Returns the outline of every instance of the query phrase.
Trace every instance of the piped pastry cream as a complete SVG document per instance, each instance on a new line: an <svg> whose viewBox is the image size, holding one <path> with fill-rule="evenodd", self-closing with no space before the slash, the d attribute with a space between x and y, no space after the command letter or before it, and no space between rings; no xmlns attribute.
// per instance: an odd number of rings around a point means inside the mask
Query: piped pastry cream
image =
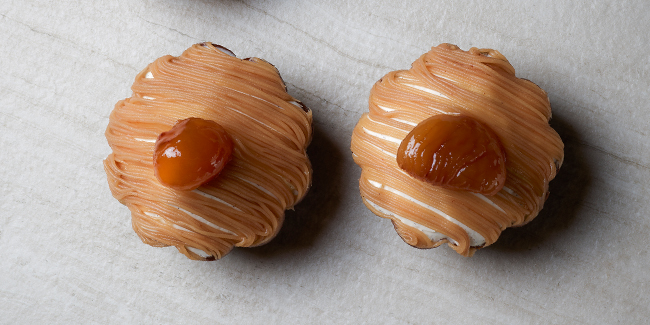
<svg viewBox="0 0 650 325"><path fill-rule="evenodd" d="M360 190L363 202L376 215L391 220L397 232L407 244L420 248L431 248L447 243L461 255L470 256L478 249L493 244L505 228L524 225L537 216L548 196L548 184L555 176L563 161L563 144L559 136L548 124L551 117L550 103L545 92L532 82L515 77L515 71L504 56L495 50L473 48L466 52L451 44L441 44L416 60L410 70L391 71L373 86L369 101L369 112L362 116L353 132L351 146L354 160L361 167Z"/></svg>
<svg viewBox="0 0 650 325"><path fill-rule="evenodd" d="M159 58L136 76L131 97L118 102L111 114L105 135L113 151L103 162L112 195L131 210L133 228L143 242L153 246L174 246L190 259L209 260L221 258L235 246L246 247L262 245L275 237L283 223L285 210L291 208L303 198L311 185L312 169L305 150L312 137L312 112L289 94L276 68L264 60L256 58L239 59L228 49L209 43L194 44L179 57L167 56Z"/></svg>

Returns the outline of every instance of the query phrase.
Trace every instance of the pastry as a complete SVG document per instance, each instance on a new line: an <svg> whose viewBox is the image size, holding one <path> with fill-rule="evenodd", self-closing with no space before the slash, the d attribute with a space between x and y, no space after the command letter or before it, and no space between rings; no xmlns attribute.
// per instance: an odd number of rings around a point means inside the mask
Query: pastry
<svg viewBox="0 0 650 325"><path fill-rule="evenodd" d="M397 232L407 244L420 248L431 248L446 243L463 256L471 256L478 249L494 243L505 228L524 225L537 216L548 196L548 184L555 176L563 161L563 144L559 136L549 125L551 110L547 94L533 82L515 77L514 69L503 55L494 50L473 48L466 52L452 44L441 44L416 60L410 69L390 72L375 84L370 93L369 112L363 115L354 129L351 145L354 160L362 169L359 185L363 202L376 215L391 220Z"/></svg>
<svg viewBox="0 0 650 325"><path fill-rule="evenodd" d="M154 246L174 246L190 259L209 260L221 258L235 246L248 247L265 244L277 234L283 222L285 210L291 208L302 199L310 187L312 170L306 152L312 133L312 112L300 102L287 93L285 84L274 66L259 58L238 59L229 49L210 43L194 44L179 57L165 56L158 59L138 74L132 87L133 96L117 103L111 114L105 135L113 152L103 161L112 195L131 210L133 228L144 243Z"/></svg>

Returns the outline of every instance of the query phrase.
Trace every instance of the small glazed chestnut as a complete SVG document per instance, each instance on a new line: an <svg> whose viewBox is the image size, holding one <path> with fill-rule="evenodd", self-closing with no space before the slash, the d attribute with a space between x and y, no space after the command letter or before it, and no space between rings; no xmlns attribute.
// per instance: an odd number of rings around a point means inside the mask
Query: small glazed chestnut
<svg viewBox="0 0 650 325"><path fill-rule="evenodd" d="M156 141L153 158L155 175L162 184L177 190L192 190L211 180L219 174L231 158L233 143L229 136L222 126L213 121L196 118L189 118L178 122L169 131L161 133Z"/></svg>

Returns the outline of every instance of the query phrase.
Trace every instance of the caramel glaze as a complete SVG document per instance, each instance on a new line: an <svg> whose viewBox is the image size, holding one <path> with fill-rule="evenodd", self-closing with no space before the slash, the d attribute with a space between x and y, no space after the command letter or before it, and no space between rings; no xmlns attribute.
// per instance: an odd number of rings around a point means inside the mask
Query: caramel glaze
<svg viewBox="0 0 650 325"><path fill-rule="evenodd" d="M256 58L240 60L225 48L209 43L201 43L191 47L179 57L165 56L158 59L138 74L132 87L133 96L117 103L110 116L106 137L113 151L104 162L112 195L131 210L133 228L143 242L153 246L174 246L182 253L192 259L208 260L221 258L235 246L248 247L264 244L276 235L283 222L285 209L293 207L306 193L311 183L311 167L305 151L312 134L312 112L287 93L285 85L275 67L263 60ZM171 129L176 122L191 117L215 121L225 129L233 143L232 158L217 178L192 191L178 191L163 185L155 178L153 162L154 144L159 134Z"/></svg>
<svg viewBox="0 0 650 325"><path fill-rule="evenodd" d="M502 54L494 50L473 48L466 52L451 44L440 44L414 62L411 69L390 72L374 85L369 98L369 112L362 116L353 132L351 148L355 162L361 167L360 189L365 205L378 216L391 219L399 235L410 245L421 248L431 248L446 243L463 256L471 256L477 249L494 243L505 228L522 225L530 221L539 213L548 195L548 182L554 178L563 160L563 144L559 136L548 124L552 114L547 94L532 82L516 77L514 69ZM488 126L500 139L507 156L504 188L490 197L470 192L448 189L416 179L398 167L396 160L398 147L407 134L420 122L436 114L465 115ZM435 231L438 237L430 235Z"/></svg>

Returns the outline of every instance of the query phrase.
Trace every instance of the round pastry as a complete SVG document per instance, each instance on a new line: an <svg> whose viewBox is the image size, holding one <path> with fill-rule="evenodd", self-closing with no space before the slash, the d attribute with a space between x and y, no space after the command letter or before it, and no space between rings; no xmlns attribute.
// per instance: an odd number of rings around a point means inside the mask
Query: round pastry
<svg viewBox="0 0 650 325"><path fill-rule="evenodd" d="M361 167L360 190L363 202L376 215L391 220L397 232L407 244L420 248L431 248L447 243L461 255L470 256L478 249L494 243L505 228L524 225L537 216L548 196L548 184L555 176L563 161L563 144L559 136L549 125L551 110L547 94L533 82L515 77L514 69L502 54L495 50L473 48L465 52L452 44L441 44L416 60L410 70L391 71L373 86L369 100L369 112L363 115L354 129L351 145L354 160Z"/></svg>
<svg viewBox="0 0 650 325"><path fill-rule="evenodd" d="M291 208L302 199L310 187L312 170L306 152L312 133L312 112L287 93L285 84L274 66L259 58L238 59L229 49L209 43L194 44L179 57L167 56L159 58L136 76L131 97L118 102L111 114L105 135L113 152L103 161L112 195L131 210L133 228L143 242L153 246L174 246L190 259L209 260L221 258L235 246L248 247L265 244L277 234L283 222L285 210Z"/></svg>

